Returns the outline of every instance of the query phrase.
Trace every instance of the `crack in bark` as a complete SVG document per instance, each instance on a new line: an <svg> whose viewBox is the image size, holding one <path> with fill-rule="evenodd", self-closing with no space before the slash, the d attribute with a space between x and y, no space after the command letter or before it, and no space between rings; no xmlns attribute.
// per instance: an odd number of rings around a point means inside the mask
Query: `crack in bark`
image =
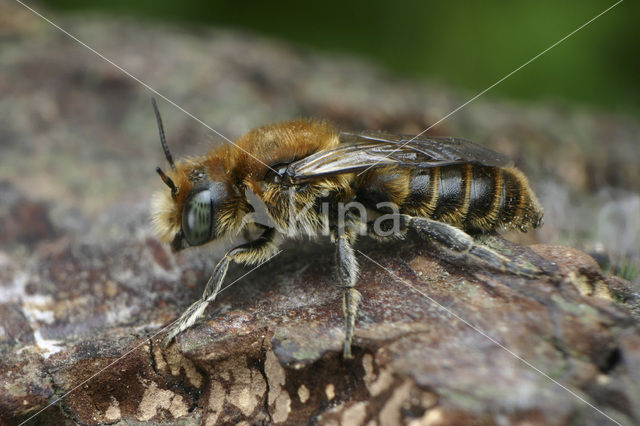
<svg viewBox="0 0 640 426"><path fill-rule="evenodd" d="M158 370L157 367L154 354L154 346L153 339L149 339L149 346L150 364L152 368L156 375L161 375Z"/></svg>
<svg viewBox="0 0 640 426"><path fill-rule="evenodd" d="M262 337L261 344L261 349L262 359L258 363L258 370L262 375L264 379L266 386L266 390L264 398L264 407L267 418L269 424L273 424L273 420L269 408L269 399L268 397L270 393L271 387L269 380L267 376L265 367L267 350L265 347L265 342L266 336Z"/></svg>

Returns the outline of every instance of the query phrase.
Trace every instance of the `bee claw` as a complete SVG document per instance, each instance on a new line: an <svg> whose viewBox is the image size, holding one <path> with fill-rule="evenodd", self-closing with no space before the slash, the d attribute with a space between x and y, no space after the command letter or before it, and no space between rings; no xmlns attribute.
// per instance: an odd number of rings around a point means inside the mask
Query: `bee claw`
<svg viewBox="0 0 640 426"><path fill-rule="evenodd" d="M168 347L171 343L173 339L173 337L168 337L168 336L164 338L161 343L161 347L164 349Z"/></svg>
<svg viewBox="0 0 640 426"><path fill-rule="evenodd" d="M343 359L346 360L350 360L354 358L354 357L351 351L351 345L348 343L346 341L343 350Z"/></svg>
<svg viewBox="0 0 640 426"><path fill-rule="evenodd" d="M161 342L161 346L163 349L166 348L172 343L179 332L174 329L170 329L167 334L162 340Z"/></svg>

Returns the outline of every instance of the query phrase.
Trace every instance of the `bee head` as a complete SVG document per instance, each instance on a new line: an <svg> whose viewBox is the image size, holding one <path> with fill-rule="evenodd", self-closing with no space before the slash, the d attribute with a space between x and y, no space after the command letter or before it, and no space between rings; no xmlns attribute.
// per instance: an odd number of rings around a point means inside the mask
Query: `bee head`
<svg viewBox="0 0 640 426"><path fill-rule="evenodd" d="M169 179L178 183L175 190L170 185L170 191L165 190L159 191L154 195L152 205L152 217L155 230L162 242L170 243L173 251L179 251L187 247L203 245L220 237L230 231L228 217L229 192L225 182L206 179L194 182L187 179L189 164L178 163L177 171L170 171Z"/></svg>
<svg viewBox="0 0 640 426"><path fill-rule="evenodd" d="M157 233L163 242L170 242L173 250L178 251L190 246L200 246L219 237L218 223L221 207L229 197L226 184L220 181L211 181L208 174L204 172L201 165L193 161L186 161L175 164L166 142L162 121L155 100L152 99L158 125L161 143L165 156L171 168L167 174L159 166L155 169L164 183L169 187L170 192L164 191L159 192L154 195L152 206L152 213L153 223Z"/></svg>

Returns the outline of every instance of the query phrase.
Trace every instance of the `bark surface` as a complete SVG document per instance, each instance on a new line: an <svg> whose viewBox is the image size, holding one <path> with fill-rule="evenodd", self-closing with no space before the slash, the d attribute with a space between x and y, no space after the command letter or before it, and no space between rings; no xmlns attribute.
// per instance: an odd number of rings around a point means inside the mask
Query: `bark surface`
<svg viewBox="0 0 640 426"><path fill-rule="evenodd" d="M640 424L640 338L638 285L603 272L597 262L583 251L550 243L566 240L588 250L600 242L630 259L637 258L638 236L613 225L604 231L598 217L631 218L640 187L637 121L549 105L530 107L502 101L479 100L429 132L470 138L510 155L531 179L547 212L542 231L527 236L485 237L481 241L497 250L543 268L549 275L533 280L483 270L444 256L434 257L429 245L411 235L408 240L382 245L363 239L357 246L361 272L357 287L363 296L354 337L354 360L341 360L343 333L342 293L336 282L332 248L327 241L288 244L280 255L225 290L200 321L163 351L155 334L199 296L221 250L194 250L175 256L152 235L148 215L150 194L163 186L153 169L163 162L148 91L17 4L1 6L0 55L0 195L0 423L17 424L74 388L73 392L38 415L30 424L168 423L175 421L209 424L445 424L609 424L608 416L623 424ZM122 20L53 15L54 21L224 134L234 137L259 124L303 116L324 117L347 129L379 129L416 134L471 97L447 89L394 78L360 60L305 52L271 40L222 30L189 30ZM203 153L213 142L205 127L161 101L169 145L177 157ZM232 267L226 286L250 270Z"/></svg>

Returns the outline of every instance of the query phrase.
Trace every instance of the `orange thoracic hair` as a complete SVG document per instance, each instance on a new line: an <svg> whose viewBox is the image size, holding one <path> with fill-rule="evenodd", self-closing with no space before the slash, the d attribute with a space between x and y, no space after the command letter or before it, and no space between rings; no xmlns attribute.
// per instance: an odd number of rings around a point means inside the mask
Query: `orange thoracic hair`
<svg viewBox="0 0 640 426"><path fill-rule="evenodd" d="M259 196L263 195L260 183L269 170L269 166L286 163L303 158L317 151L335 148L339 143L338 134L334 127L322 121L306 120L298 120L264 126L253 130L240 138L233 145L227 144L217 147L204 156L188 158L177 162L175 170L169 170L167 174L176 185L177 191L174 198L167 189L154 193L152 205L152 221L160 240L169 243L180 230L183 205L200 179L205 178L213 182L223 182L227 187L227 192L232 197L220 213L222 219L218 225L219 234L227 234L240 231L241 224L238 220L249 210L242 188L246 186ZM239 213L238 209L246 211Z"/></svg>

